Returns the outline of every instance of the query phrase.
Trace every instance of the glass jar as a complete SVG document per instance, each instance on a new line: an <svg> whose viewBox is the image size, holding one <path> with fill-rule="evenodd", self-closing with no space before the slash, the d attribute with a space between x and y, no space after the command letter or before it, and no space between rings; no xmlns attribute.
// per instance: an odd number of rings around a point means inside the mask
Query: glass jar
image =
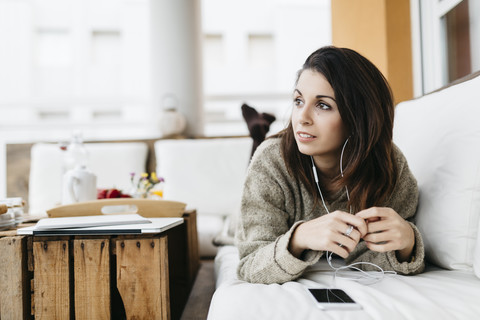
<svg viewBox="0 0 480 320"><path fill-rule="evenodd" d="M14 215L15 226L17 226L23 222L24 216L24 203L22 198L20 197L16 197L12 198L8 198L6 199L11 201Z"/></svg>

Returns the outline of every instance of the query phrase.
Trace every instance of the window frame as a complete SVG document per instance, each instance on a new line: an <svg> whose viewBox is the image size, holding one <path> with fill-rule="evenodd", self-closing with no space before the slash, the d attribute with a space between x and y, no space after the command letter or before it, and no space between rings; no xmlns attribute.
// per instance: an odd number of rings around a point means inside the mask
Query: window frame
<svg viewBox="0 0 480 320"><path fill-rule="evenodd" d="M442 22L444 16L464 0L411 0L412 38L413 45L414 87L414 95L417 97L437 89L448 83L448 62L447 52L448 52L445 26Z"/></svg>

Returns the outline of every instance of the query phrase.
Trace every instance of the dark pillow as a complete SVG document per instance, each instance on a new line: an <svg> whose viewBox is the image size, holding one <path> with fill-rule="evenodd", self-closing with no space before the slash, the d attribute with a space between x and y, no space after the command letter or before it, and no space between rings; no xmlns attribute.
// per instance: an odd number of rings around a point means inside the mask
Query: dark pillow
<svg viewBox="0 0 480 320"><path fill-rule="evenodd" d="M252 136L253 143L251 155L252 157L256 149L265 139L267 133L268 133L270 126L276 119L274 115L266 113L259 113L253 108L246 104L244 104L241 106L243 118L245 119L251 138Z"/></svg>

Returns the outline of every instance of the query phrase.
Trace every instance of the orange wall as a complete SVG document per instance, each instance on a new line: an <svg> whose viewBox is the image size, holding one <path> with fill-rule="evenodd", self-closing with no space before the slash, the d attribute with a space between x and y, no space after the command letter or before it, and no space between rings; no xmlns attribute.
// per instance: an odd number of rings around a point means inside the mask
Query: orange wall
<svg viewBox="0 0 480 320"><path fill-rule="evenodd" d="M332 14L332 36L333 46L346 47L356 50L374 63L387 78L392 88L396 103L413 98L413 84L412 61L410 26L410 13L409 0L331 0Z"/></svg>

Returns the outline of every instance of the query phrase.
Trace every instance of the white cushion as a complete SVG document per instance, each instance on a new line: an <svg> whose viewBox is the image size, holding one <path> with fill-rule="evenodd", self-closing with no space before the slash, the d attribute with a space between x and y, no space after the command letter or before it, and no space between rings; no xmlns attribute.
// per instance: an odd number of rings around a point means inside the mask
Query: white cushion
<svg viewBox="0 0 480 320"><path fill-rule="evenodd" d="M199 215L205 214L226 216L237 211L240 204L243 188L243 184L250 157L252 142L251 138L223 138L221 139L195 139L173 140L160 140L155 143L155 150L157 165L157 175L165 178L164 195L165 199L181 201L186 203L188 208L196 209Z"/></svg>
<svg viewBox="0 0 480 320"><path fill-rule="evenodd" d="M394 140L404 153L414 174L418 180L420 195L417 217L417 224L424 238L427 259L440 266L449 269L472 270L474 248L479 227L480 201L480 150L478 146L480 142L480 109L478 103L480 99L480 77L471 80L415 100L401 103L397 106L394 133Z"/></svg>
<svg viewBox="0 0 480 320"><path fill-rule="evenodd" d="M155 143L155 150L157 165L157 175L165 178L164 193L164 199L181 201L186 203L188 208L197 210L197 227L199 242L199 254L203 257L210 257L216 255L217 249L212 243L212 239L221 233L224 228L225 217L237 212L239 207L243 190L243 183L250 158L252 143L252 138L224 138L220 139L196 139L174 140L160 140Z"/></svg>
<svg viewBox="0 0 480 320"><path fill-rule="evenodd" d="M130 177L130 173L134 172L138 174L145 171L148 151L148 146L144 143L86 143L85 146L89 154L88 167L97 177L97 188L116 188L129 193L131 186ZM63 153L59 148L58 144L39 143L32 146L31 153L31 159L29 183L29 210L30 214L44 214L45 211L57 205L61 202L61 185L62 175Z"/></svg>

